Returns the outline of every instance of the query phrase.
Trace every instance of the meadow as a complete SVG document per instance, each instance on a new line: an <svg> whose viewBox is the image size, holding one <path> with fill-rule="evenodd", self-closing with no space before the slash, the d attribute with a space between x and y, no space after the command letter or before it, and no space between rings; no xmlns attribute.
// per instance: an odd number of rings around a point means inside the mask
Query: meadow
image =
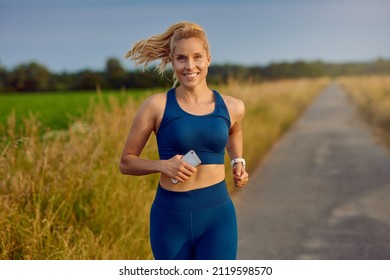
<svg viewBox="0 0 390 280"><path fill-rule="evenodd" d="M0 94L0 135L3 135L5 130L9 129L9 123L15 128L11 128L23 135L24 121L31 117L35 117L40 123L41 132L48 131L66 129L69 124L85 117L87 110L95 104L100 102L109 105L109 99L114 97L118 99L119 103L124 104L129 97L138 100L149 91L135 89L131 90L103 90L98 89L94 91L73 91L51 92L41 92L39 93L33 92Z"/></svg>
<svg viewBox="0 0 390 280"><path fill-rule="evenodd" d="M342 85L352 100L356 105L362 117L370 126L381 141L390 147L390 76L381 76L377 75L375 76L366 76L344 77L338 78L338 82Z"/></svg>
<svg viewBox="0 0 390 280"><path fill-rule="evenodd" d="M7 128L3 132L3 139L0 143L0 204L2 208L0 219L0 259L152 259L149 241L149 211L158 181L158 174L139 177L121 175L118 168L119 159L132 119L140 103L151 92L144 92L139 99L128 96L123 100L111 95L104 101L92 102L78 118L72 118L71 124L48 137L43 137L42 130L46 134L50 132L34 114L23 120L23 129L19 129L15 124L15 113L7 117ZM229 85L216 88L219 92L241 98L246 103L246 115L243 123L244 143L244 154L247 160L249 173L253 171L270 148L291 125L311 101L330 81L324 77L320 79L302 79L257 83L240 83L232 81ZM152 159L158 159L157 148L153 135L145 147L142 156ZM237 191L232 185L230 166L226 164L228 186L232 196Z"/></svg>

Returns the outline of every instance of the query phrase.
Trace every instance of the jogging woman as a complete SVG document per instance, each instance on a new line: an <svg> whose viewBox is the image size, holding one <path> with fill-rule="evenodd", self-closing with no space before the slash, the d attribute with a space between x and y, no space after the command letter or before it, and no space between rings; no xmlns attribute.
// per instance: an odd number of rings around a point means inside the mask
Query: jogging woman
<svg viewBox="0 0 390 280"><path fill-rule="evenodd" d="M206 78L211 60L209 45L206 34L202 27L194 23L180 22L168 28L165 32L135 43L133 47L125 56L145 66L159 59L158 70L161 74L170 63L173 68L175 84L173 88L164 93L156 94L148 98L141 106L134 118L121 157L120 170L123 174L134 175L144 175L154 173L161 173L150 215L150 236L151 246L155 259L236 259L237 249L237 226L235 208L226 189L224 159L226 149L231 160L234 184L238 187L244 187L248 181L248 174L245 170L241 124L245 110L244 104L241 100L228 96L222 95L208 87ZM156 134L159 156L159 160L155 160L139 157L152 132ZM196 167L180 158L192 149L202 162Z"/></svg>

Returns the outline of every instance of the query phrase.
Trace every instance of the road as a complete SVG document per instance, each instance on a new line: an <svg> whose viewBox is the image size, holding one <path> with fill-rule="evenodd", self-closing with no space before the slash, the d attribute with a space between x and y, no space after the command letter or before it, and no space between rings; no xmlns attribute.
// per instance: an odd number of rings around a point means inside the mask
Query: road
<svg viewBox="0 0 390 280"><path fill-rule="evenodd" d="M390 259L390 150L379 142L370 129L359 117L341 87L334 82L320 94L295 124L273 148L251 177L249 185L233 197L237 209L239 232L239 246L238 259L290 260L301 259L328 260L355 260Z"/></svg>

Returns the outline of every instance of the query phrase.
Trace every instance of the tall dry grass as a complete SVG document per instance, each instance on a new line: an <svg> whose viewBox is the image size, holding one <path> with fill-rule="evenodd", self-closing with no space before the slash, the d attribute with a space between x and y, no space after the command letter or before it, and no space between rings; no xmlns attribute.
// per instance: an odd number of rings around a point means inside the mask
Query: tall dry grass
<svg viewBox="0 0 390 280"><path fill-rule="evenodd" d="M338 79L338 81L346 90L349 95L356 104L362 116L374 129L374 130L387 145L390 145L390 76L360 76L358 77L343 77Z"/></svg>
<svg viewBox="0 0 390 280"><path fill-rule="evenodd" d="M32 116L25 124L26 130L23 138L15 138L15 116L9 116L5 143L0 144L0 208L0 259L152 259L149 243L149 209L154 196L158 175L152 175L140 177L121 175L118 170L119 157L133 117L139 104L130 99L125 106L120 106L117 100L112 99L109 110L104 104L98 104L91 108L87 118L78 122L66 131L51 134L47 137L40 137L39 132L39 122ZM327 84L326 78L315 80L298 80L248 84L232 83L227 87L217 89L224 94L229 94L242 98L246 104L246 117L243 125L245 144L244 151L251 171L273 143L284 132L310 101ZM153 159L157 159L157 150L154 137L152 137L142 155ZM232 182L228 173L228 182Z"/></svg>
<svg viewBox="0 0 390 280"><path fill-rule="evenodd" d="M21 139L14 139L12 129L8 133L9 141L2 147L0 177L0 204L3 208L0 217L0 256L4 259L114 259L118 258L129 259L146 259L151 257L147 238L148 231L147 220L148 204L144 201L152 199L153 193L152 184L157 180L153 177L126 177L118 173L118 160L129 126L137 105L130 100L124 109L112 98L110 111L102 104L94 107L90 114L88 126L82 125L80 129L71 128L64 133L58 133L46 139L39 136L39 123L33 118L26 122L26 136ZM149 146L145 152L154 156L155 148ZM13 122L12 115L9 122Z"/></svg>

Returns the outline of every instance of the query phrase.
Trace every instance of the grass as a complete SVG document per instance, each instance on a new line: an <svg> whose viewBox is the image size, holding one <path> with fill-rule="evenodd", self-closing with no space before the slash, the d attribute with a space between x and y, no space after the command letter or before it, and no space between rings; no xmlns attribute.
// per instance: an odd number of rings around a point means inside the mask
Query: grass
<svg viewBox="0 0 390 280"><path fill-rule="evenodd" d="M32 93L10 93L0 95L0 135L4 134L5 130L9 129L9 121L13 125L18 133L22 135L21 129L25 127L24 121L33 115L40 124L40 130L43 132L49 130L58 130L67 129L70 124L79 120L85 116L87 108L98 102L104 102L109 105L109 99L113 97L118 98L121 104L125 102L129 96L138 100L148 91L142 90L107 90L103 91L83 91Z"/></svg>
<svg viewBox="0 0 390 280"><path fill-rule="evenodd" d="M33 116L26 120L23 137L19 137L11 128L5 131L6 142L0 145L0 204L2 208L0 219L0 259L152 259L149 241L149 211L154 195L158 179L158 174L139 177L121 175L118 170L119 157L133 117L140 103L130 98L122 105L117 98L109 98L109 106L104 102L97 103L86 112L87 125L82 129L67 128L66 135L56 134L46 139L40 136L41 123ZM246 104L246 116L243 124L244 136L244 152L248 162L249 172L253 171L257 164L277 139L283 134L315 96L329 81L325 79L307 80L302 79L254 84L231 83L226 87L216 88L223 94L229 94L242 98ZM153 159L158 158L155 138L151 137L144 150L142 156ZM227 163L229 189L234 195L229 167Z"/></svg>
<svg viewBox="0 0 390 280"><path fill-rule="evenodd" d="M338 79L339 83L345 88L348 94L357 106L362 116L370 125L374 130L374 132L390 147L390 76L360 76L358 77L343 77Z"/></svg>

